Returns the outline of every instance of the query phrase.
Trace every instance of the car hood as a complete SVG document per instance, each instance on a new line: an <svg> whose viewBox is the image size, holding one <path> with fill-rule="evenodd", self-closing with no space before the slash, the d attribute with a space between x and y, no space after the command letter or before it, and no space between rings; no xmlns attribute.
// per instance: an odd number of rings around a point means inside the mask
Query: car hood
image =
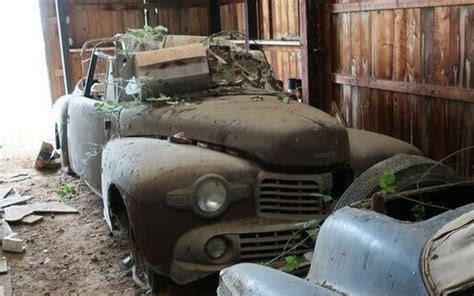
<svg viewBox="0 0 474 296"><path fill-rule="evenodd" d="M220 145L245 152L256 157L268 165L287 166L303 166L308 167L334 165L349 160L349 146L347 132L344 127L326 113L307 105L295 102L285 103L274 96L260 96L238 95L207 98L194 104L186 105L182 104L171 107L161 107L153 108L149 105L133 108L123 109L119 116L120 132L121 137L136 136L170 136L183 132L187 138L207 143Z"/></svg>

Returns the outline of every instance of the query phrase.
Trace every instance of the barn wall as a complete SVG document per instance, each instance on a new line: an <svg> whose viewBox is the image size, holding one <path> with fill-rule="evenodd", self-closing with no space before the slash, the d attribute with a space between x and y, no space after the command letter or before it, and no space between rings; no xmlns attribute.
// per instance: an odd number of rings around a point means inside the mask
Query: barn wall
<svg viewBox="0 0 474 296"><path fill-rule="evenodd" d="M45 45L45 53L51 92L53 98L56 98L60 96L64 93L64 84L62 74L62 66L60 52L60 48L56 15L55 6L55 0L40 0L40 11L42 23L43 35Z"/></svg>
<svg viewBox="0 0 474 296"><path fill-rule="evenodd" d="M259 39L264 40L300 40L299 23L299 0L262 0L258 2L258 15ZM278 79L284 81L290 78L301 78L301 48L297 45L268 45L263 47L265 53ZM246 33L245 18L245 4L243 0L219 0L221 27L222 31L237 31L242 33Z"/></svg>
<svg viewBox="0 0 474 296"><path fill-rule="evenodd" d="M468 3L474 4L474 1L409 1L405 0L391 1L383 0L358 3L341 0L330 5L331 14L327 25L331 30L326 39L327 45L330 49L328 81L325 108L329 110L336 105L349 126L384 133L412 143L430 157L439 160L458 150L474 145L474 66L470 66L474 59L474 5L450 5ZM460 153L445 161L466 176L474 176L474 149Z"/></svg>
<svg viewBox="0 0 474 296"><path fill-rule="evenodd" d="M68 15L69 19L70 59L73 83L77 82L83 75L80 53L80 49L86 41L94 39L113 36L118 33L124 32L129 28L143 28L146 19L149 25L154 26L160 24L168 27L171 34L204 35L209 35L208 0L177 0L169 1L148 0L144 5L143 0L68 0L69 8ZM40 5L48 66L51 87L52 99L54 101L65 93L56 13L54 0L40 0Z"/></svg>
<svg viewBox="0 0 474 296"><path fill-rule="evenodd" d="M152 0L146 1L154 6L148 9L147 18L148 16L148 24L152 26L163 25L169 29L169 34L198 35L209 35L209 14L208 10L209 2L208 0L191 0L176 0L172 1Z"/></svg>

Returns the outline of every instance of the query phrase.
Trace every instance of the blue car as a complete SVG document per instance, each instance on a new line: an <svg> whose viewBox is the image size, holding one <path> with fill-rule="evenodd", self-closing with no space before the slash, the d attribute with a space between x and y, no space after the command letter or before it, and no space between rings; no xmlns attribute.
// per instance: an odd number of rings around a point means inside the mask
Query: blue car
<svg viewBox="0 0 474 296"><path fill-rule="evenodd" d="M239 264L221 271L218 293L219 296L254 295L422 295L474 295L474 182L464 182L409 191L392 196L383 196L382 202L375 196L368 200L354 204L336 211L325 221L318 233L309 273L304 279L257 264Z"/></svg>

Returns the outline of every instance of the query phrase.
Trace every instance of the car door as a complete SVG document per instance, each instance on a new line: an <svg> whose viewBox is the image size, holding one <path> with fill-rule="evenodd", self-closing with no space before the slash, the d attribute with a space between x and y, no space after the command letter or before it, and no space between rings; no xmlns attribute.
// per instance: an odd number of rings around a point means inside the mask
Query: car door
<svg viewBox="0 0 474 296"><path fill-rule="evenodd" d="M111 115L106 107L107 101L114 101L115 98L110 98L111 92L107 90L107 86L106 77L111 74L111 70L113 67L112 61L94 54L92 54L87 78L84 81L83 89L71 98L69 105L68 116L68 132L69 154L72 170L77 174L83 178L96 194L100 195L101 189L101 156L102 150L109 138L110 117ZM102 75L106 79L101 79Z"/></svg>

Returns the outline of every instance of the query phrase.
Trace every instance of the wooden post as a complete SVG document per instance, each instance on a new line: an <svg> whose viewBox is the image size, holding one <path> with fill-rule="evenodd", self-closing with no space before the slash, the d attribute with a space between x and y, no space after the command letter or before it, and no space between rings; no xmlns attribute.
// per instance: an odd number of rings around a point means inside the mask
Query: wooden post
<svg viewBox="0 0 474 296"><path fill-rule="evenodd" d="M245 0L245 11L246 31L246 35L251 39L255 40L259 39L258 28L258 23L257 0Z"/></svg>
<svg viewBox="0 0 474 296"><path fill-rule="evenodd" d="M65 87L65 93L68 94L72 92L73 90L72 74L70 62L70 54L69 37L67 17L68 13L67 6L67 1L60 0L56 0L56 12L57 16L59 37L63 70L63 74Z"/></svg>
<svg viewBox="0 0 474 296"><path fill-rule="evenodd" d="M218 0L209 0L209 33L212 34L217 33L221 31L220 8L219 3L218 5Z"/></svg>
<svg viewBox="0 0 474 296"><path fill-rule="evenodd" d="M323 66L324 50L322 47L322 28L321 24L322 20L322 13L323 1L305 0L299 0L300 14L300 32L302 64L301 63L302 85L303 101L313 106L319 106L323 97Z"/></svg>

